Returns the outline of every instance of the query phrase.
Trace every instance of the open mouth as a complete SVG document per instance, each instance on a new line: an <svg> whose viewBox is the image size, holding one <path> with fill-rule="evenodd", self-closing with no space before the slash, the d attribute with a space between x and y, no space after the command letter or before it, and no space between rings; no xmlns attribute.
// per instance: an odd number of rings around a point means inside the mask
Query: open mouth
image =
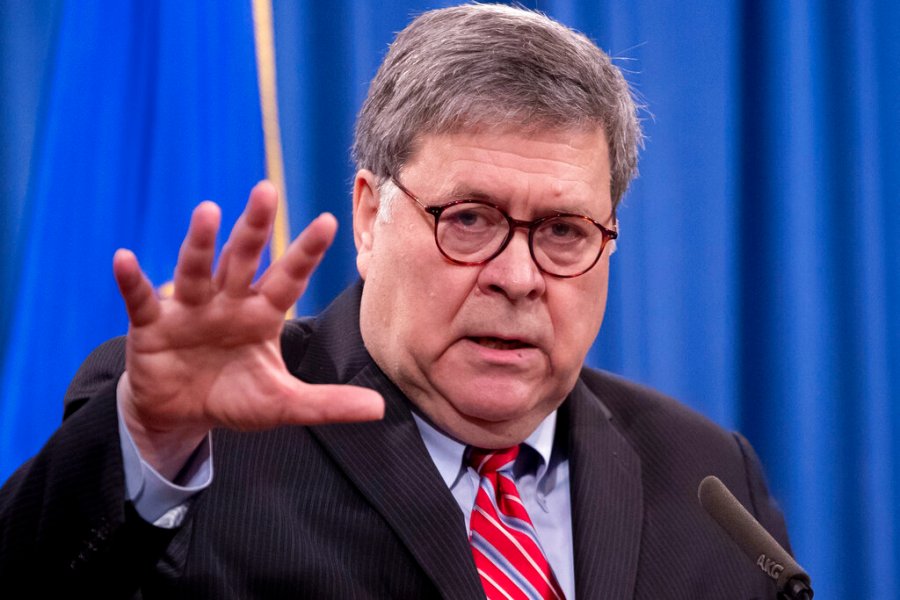
<svg viewBox="0 0 900 600"><path fill-rule="evenodd" d="M514 340L491 337L470 337L469 339L482 346L493 349L506 350L513 350L533 347L532 345L518 340Z"/></svg>

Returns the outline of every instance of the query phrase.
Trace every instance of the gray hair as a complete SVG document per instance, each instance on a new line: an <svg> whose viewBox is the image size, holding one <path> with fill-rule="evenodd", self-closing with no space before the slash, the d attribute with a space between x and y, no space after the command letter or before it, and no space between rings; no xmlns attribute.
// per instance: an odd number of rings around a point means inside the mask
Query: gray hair
<svg viewBox="0 0 900 600"><path fill-rule="evenodd" d="M383 180L391 174L396 175L416 150L416 143L423 135L472 131L487 127L500 127L510 131L602 127L607 139L610 160L613 213L637 171L637 154L642 139L636 104L621 72L604 52L583 35L535 11L496 4L469 4L423 13L398 34L371 84L356 125L353 155L358 169L367 169Z"/></svg>

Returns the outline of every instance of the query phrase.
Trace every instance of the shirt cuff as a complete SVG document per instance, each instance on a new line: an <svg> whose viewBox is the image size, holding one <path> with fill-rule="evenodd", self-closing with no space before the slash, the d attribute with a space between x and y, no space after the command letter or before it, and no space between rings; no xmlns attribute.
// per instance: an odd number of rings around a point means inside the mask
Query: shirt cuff
<svg viewBox="0 0 900 600"><path fill-rule="evenodd" d="M186 515L191 499L211 484L213 475L212 442L209 434L193 454L174 482L167 480L142 458L124 421L121 410L117 410L118 414L119 433L125 476L126 499L132 501L137 512L143 519L159 527L170 529L180 526ZM120 387L117 391L117 404L122 396ZM119 387L123 381L120 377Z"/></svg>

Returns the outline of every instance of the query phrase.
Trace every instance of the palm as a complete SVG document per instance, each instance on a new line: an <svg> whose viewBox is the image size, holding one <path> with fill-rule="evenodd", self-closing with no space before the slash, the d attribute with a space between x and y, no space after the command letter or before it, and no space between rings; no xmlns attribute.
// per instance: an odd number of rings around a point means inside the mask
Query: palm
<svg viewBox="0 0 900 600"><path fill-rule="evenodd" d="M127 368L135 398L144 398L153 405L149 412L157 421L190 422L224 425L242 429L259 428L272 424L271 406L290 392L291 387L283 385L287 374L278 349L278 340L283 316L261 296L244 299L215 298L203 306L187 306L177 301L162 303L159 319L149 324L130 328L127 349Z"/></svg>
<svg viewBox="0 0 900 600"><path fill-rule="evenodd" d="M221 426L243 430L269 428L280 424L317 423L377 418L383 409L381 400L373 391L347 386L312 386L290 376L281 357L279 340L285 311L294 304L305 288L311 274L333 238L336 225L332 216L318 217L291 245L283 257L271 265L256 284L252 281L274 217L276 202L274 188L261 183L252 192L244 213L233 230L214 274L212 264L220 211L211 203L203 203L196 209L176 267L174 296L158 300L130 251L118 252L113 267L130 319L126 356L126 386L122 408L126 422L142 451L155 455L160 463L183 459L186 451L192 449L211 427Z"/></svg>

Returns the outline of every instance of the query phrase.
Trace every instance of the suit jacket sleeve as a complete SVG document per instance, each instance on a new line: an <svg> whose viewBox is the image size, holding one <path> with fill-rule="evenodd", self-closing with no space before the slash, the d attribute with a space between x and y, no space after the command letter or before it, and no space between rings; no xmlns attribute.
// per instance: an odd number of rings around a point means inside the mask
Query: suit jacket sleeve
<svg viewBox="0 0 900 600"><path fill-rule="evenodd" d="M124 344L121 338L102 345L89 356L71 384L66 396L64 422L35 457L19 468L0 490L0 578L7 583L18 581L37 598L63 593L67 596L130 597L138 587L142 572L155 563L172 534L144 522L126 502L115 398L117 381L124 368Z"/></svg>

